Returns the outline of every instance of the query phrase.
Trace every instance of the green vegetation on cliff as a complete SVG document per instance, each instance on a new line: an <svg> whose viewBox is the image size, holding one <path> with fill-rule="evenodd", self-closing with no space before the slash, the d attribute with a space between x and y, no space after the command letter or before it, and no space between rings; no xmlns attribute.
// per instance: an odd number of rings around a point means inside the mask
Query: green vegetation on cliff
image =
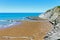
<svg viewBox="0 0 60 40"><path fill-rule="evenodd" d="M57 6L57 8L60 8L60 6Z"/></svg>

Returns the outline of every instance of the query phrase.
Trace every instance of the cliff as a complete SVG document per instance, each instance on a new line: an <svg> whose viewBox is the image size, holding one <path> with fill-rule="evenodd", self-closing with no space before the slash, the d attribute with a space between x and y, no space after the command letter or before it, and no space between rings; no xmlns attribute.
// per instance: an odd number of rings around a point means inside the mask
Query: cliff
<svg viewBox="0 0 60 40"><path fill-rule="evenodd" d="M50 20L49 21L51 22L56 25L56 24L60 22L60 6L57 6L53 8L48 10L43 14L38 17L43 18Z"/></svg>
<svg viewBox="0 0 60 40"><path fill-rule="evenodd" d="M38 16L41 18L48 19L50 23L54 24L53 25L53 28L49 31L45 37L45 40L60 40L59 36L60 38L60 6L57 6L53 8L46 11L44 14ZM54 35L53 36L53 34L54 34Z"/></svg>

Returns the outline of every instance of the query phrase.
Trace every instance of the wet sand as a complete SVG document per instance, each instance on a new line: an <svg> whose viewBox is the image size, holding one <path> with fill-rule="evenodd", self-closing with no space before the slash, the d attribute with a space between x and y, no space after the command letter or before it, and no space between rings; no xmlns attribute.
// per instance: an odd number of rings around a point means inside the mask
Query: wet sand
<svg viewBox="0 0 60 40"><path fill-rule="evenodd" d="M45 21L41 20L43 21L21 21L21 24L15 25L9 28L8 28L1 30L0 31L0 40L45 40L43 39L47 32L51 29L52 26L53 25L48 22L50 21ZM23 37L24 37L24 38L23 39Z"/></svg>

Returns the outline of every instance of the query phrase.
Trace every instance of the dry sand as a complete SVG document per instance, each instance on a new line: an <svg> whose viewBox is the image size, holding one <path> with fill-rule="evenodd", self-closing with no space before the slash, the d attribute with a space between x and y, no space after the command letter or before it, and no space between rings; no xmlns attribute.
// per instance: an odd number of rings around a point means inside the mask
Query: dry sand
<svg viewBox="0 0 60 40"><path fill-rule="evenodd" d="M44 20L40 21L35 21L37 22L33 21L22 21L22 23L17 25L12 26L12 27L0 30L0 40L45 40L43 39L47 32L51 29L52 25L47 21L42 21ZM24 37L24 38L23 39L23 37Z"/></svg>

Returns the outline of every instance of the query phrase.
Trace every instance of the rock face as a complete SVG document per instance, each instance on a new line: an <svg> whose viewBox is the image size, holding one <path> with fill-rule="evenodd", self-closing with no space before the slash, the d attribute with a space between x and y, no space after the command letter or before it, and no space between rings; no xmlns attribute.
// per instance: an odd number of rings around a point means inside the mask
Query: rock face
<svg viewBox="0 0 60 40"><path fill-rule="evenodd" d="M54 27L50 30L52 31L49 31L45 37L45 40L60 40L60 6L58 6L54 8L47 11L43 14L38 17L48 19L52 24L53 22Z"/></svg>
<svg viewBox="0 0 60 40"><path fill-rule="evenodd" d="M38 21L42 20L46 20L48 19L44 19L37 16L30 16L25 18L28 18L26 19L33 20L38 20Z"/></svg>
<svg viewBox="0 0 60 40"><path fill-rule="evenodd" d="M55 24L55 25L60 22L60 6L58 6L54 8L47 11L43 14L38 17L43 18L50 20L49 21L51 22Z"/></svg>
<svg viewBox="0 0 60 40"><path fill-rule="evenodd" d="M39 20L40 19L37 15L36 17L34 16L29 16L31 17L26 17L27 19L34 20Z"/></svg>

